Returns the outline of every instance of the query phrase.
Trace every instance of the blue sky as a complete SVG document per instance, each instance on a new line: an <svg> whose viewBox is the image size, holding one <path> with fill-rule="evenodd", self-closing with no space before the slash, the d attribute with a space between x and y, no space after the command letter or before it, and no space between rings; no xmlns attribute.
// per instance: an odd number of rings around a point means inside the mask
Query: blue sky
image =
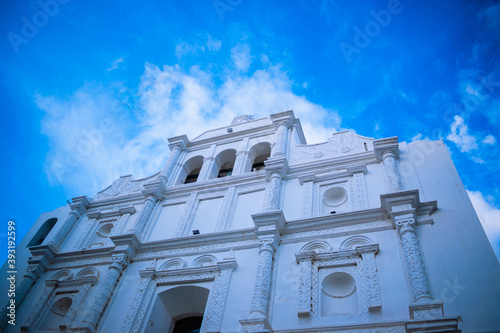
<svg viewBox="0 0 500 333"><path fill-rule="evenodd" d="M60 0L20 1L6 0L1 3L0 84L3 163L0 167L4 176L0 220L6 231L9 218L17 221L19 237L23 236L40 214L64 205L67 199L85 194L91 197L121 175L133 173L136 179L158 171L168 156L167 137L188 133L191 140L204 130L227 125L235 115L250 114L263 117L276 112L293 109L302 122L308 143L323 141L336 130L351 129L362 135L379 138L397 135L400 141L444 139L496 252L500 257L500 176L498 172L500 127L500 4L493 1L338 1L263 1L241 0L167 1L98 1ZM0 231L1 248L5 248L5 231Z"/></svg>

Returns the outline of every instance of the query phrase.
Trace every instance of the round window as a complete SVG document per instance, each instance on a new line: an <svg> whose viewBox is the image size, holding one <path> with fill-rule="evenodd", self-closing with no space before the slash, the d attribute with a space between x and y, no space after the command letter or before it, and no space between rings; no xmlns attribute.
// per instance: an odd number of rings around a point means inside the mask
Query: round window
<svg viewBox="0 0 500 333"><path fill-rule="evenodd" d="M325 191L323 195L323 200L326 205L334 207L342 205L347 199L347 192L344 188L340 187L334 187Z"/></svg>
<svg viewBox="0 0 500 333"><path fill-rule="evenodd" d="M329 275L323 280L322 284L322 288L325 293L330 296L338 298L346 297L352 294L355 290L355 281L353 277L349 274L342 272L336 272Z"/></svg>

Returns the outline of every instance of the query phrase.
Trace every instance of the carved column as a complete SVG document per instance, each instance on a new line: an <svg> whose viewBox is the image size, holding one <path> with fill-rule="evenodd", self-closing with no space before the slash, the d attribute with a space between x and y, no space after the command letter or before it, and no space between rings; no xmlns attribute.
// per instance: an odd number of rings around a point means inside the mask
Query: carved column
<svg viewBox="0 0 500 333"><path fill-rule="evenodd" d="M73 203L70 206L72 210L69 216L53 238L49 243L52 247L58 251L65 240L81 215L85 212L90 205L90 200L85 196L77 197L72 199Z"/></svg>
<svg viewBox="0 0 500 333"><path fill-rule="evenodd" d="M289 129L295 124L296 120L294 116L293 111L286 111L270 115L271 119L276 130L275 137L275 141L272 146L271 157L286 157L288 144Z"/></svg>
<svg viewBox="0 0 500 333"><path fill-rule="evenodd" d="M424 264L422 255L418 241L415 226L415 218L410 214L399 216L394 216L396 226L405 258L408 273L411 292L413 298L416 302L428 300L432 300L432 296L430 286Z"/></svg>
<svg viewBox="0 0 500 333"><path fill-rule="evenodd" d="M279 158L272 158L268 159L265 163L266 167L265 168L267 183L265 189L263 208L264 212L269 212L281 209L280 208L281 200L281 195L282 181L288 169L288 165L286 159L283 157Z"/></svg>
<svg viewBox="0 0 500 333"><path fill-rule="evenodd" d="M139 234L142 234L142 232L147 221L150 216L155 204L158 200L158 199L155 195L151 194L147 196L147 197L141 212L135 223L134 228Z"/></svg>
<svg viewBox="0 0 500 333"><path fill-rule="evenodd" d="M125 256L121 256L113 258L113 263L109 266L108 271L102 285L99 290L97 294L93 300L93 305L90 309L85 318L83 322L89 325L94 331L105 307L110 298L113 291L123 270L127 267L128 263L128 258Z"/></svg>
<svg viewBox="0 0 500 333"><path fill-rule="evenodd" d="M174 168L182 151L185 150L189 142L186 136L184 135L178 137L170 138L168 139L170 144L169 145L171 151L167 161L161 171L159 177L164 178L166 182L171 178Z"/></svg>
<svg viewBox="0 0 500 333"><path fill-rule="evenodd" d="M385 172L390 192L394 192L403 190L402 180L399 172L398 163L395 154L391 151L385 151L382 155L383 165L384 163Z"/></svg>
<svg viewBox="0 0 500 333"><path fill-rule="evenodd" d="M244 331L249 332L268 332L272 331L267 318L267 314L269 299L271 283L274 254L280 241L280 236L286 223L282 211L276 211L272 212L252 215L256 228L259 244L259 250L258 265L256 275L250 315L250 319L240 320Z"/></svg>
<svg viewBox="0 0 500 333"><path fill-rule="evenodd" d="M312 260L315 258L316 254L313 250L308 252L302 252L296 254L296 259L300 269L299 301L298 314L299 317L304 318L310 317L311 309L311 292L312 282L311 278L312 266Z"/></svg>
<svg viewBox="0 0 500 333"><path fill-rule="evenodd" d="M266 185L265 189L264 202L264 211L267 212L276 210L280 209L281 195L282 177L279 172L272 172L270 175L269 180Z"/></svg>
<svg viewBox="0 0 500 333"><path fill-rule="evenodd" d="M142 232L143 232L148 221L150 217L154 207L157 201L161 200L163 195L166 191L166 183L162 180L157 180L149 183L144 184L144 189L142 193L146 198L144 205L140 214L132 228L131 232L137 232L137 234L142 236Z"/></svg>
<svg viewBox="0 0 500 333"><path fill-rule="evenodd" d="M272 151L271 156L274 157L282 156L286 156L287 145L288 137L288 130L291 126L290 122L286 121L281 121L277 123L276 139L274 144L272 148Z"/></svg>
<svg viewBox="0 0 500 333"><path fill-rule="evenodd" d="M374 151L376 155L378 160L383 162L389 192L393 192L402 191L403 187L402 180L399 172L398 163L399 152L398 139L397 137L392 137L390 138L380 139L373 142Z"/></svg>
<svg viewBox="0 0 500 333"><path fill-rule="evenodd" d="M259 254L258 265L252 301L251 313L251 317L256 318L263 318L267 317L267 312L270 290L272 270L272 264L275 251L278 243L274 237L265 237L260 239L259 240Z"/></svg>

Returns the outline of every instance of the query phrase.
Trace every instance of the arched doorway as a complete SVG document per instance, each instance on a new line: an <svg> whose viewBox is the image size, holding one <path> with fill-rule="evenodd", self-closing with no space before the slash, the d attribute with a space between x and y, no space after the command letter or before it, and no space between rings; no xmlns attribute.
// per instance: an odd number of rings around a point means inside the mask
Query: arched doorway
<svg viewBox="0 0 500 333"><path fill-rule="evenodd" d="M169 289L158 294L153 305L145 332L150 333L196 333L200 332L201 326L203 321L203 317L209 294L209 290L203 287L190 285L189 287L185 285Z"/></svg>

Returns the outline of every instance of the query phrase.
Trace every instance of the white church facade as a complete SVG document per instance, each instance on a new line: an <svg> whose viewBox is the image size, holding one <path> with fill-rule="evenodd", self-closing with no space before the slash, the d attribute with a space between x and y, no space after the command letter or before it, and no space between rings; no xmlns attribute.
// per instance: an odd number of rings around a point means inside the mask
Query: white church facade
<svg viewBox="0 0 500 333"><path fill-rule="evenodd" d="M6 332L136 332L140 333L253 332L500 332L500 266L442 141L398 142L397 137L378 139L363 137L349 131L335 133L323 143L307 146L300 122L291 110L260 119L243 116L235 118L231 125L206 132L191 141L184 135L169 139L170 156L162 170L148 178L136 180L130 175L121 177L91 199L86 196L73 198L71 204L41 215L17 248L16 325L10 325L7 293L2 294L1 328Z"/></svg>

